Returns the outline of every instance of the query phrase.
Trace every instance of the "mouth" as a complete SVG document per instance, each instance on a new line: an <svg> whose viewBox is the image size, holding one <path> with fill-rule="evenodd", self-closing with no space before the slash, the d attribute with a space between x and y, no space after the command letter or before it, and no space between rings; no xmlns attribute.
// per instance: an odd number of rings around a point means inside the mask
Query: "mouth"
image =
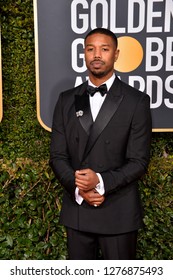
<svg viewBox="0 0 173 280"><path fill-rule="evenodd" d="M95 68L100 68L103 64L104 66L104 62L99 60L95 60L91 62L91 65Z"/></svg>

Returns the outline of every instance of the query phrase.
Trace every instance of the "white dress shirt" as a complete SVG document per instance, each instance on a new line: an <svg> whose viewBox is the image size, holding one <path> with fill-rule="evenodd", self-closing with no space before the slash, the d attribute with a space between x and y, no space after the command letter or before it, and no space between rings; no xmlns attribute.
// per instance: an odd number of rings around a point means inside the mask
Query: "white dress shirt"
<svg viewBox="0 0 173 280"><path fill-rule="evenodd" d="M97 116L104 101L106 97L106 93L103 97L100 93L101 92L96 92L93 96L89 96L90 105L93 121L95 121ZM99 183L97 184L95 188L100 195L102 195L105 193L104 184L102 177L100 174L101 173L96 173L99 179ZM115 73L113 73L113 75L105 82L103 83L107 85L108 92L113 83L115 78ZM75 194L76 202L79 204L81 204L83 200L83 199L79 194L79 190L76 186ZM95 87L97 87L89 79L88 81L88 85Z"/></svg>

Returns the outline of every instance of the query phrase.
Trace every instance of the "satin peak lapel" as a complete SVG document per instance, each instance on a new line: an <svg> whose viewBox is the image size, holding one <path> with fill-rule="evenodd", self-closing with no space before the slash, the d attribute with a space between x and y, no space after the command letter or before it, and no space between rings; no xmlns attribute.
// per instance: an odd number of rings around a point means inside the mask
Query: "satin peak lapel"
<svg viewBox="0 0 173 280"><path fill-rule="evenodd" d="M92 127L93 121L91 111L90 109L89 96L86 92L86 90L85 90L82 95L75 95L75 105L76 115L78 118L83 128L89 136L91 125Z"/></svg>

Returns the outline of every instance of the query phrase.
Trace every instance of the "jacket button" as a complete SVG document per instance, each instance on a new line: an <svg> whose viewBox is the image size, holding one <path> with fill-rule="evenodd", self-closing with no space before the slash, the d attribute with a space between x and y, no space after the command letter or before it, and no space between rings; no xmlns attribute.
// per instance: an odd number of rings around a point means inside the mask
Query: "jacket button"
<svg viewBox="0 0 173 280"><path fill-rule="evenodd" d="M105 144L110 144L110 141L109 140L105 140Z"/></svg>

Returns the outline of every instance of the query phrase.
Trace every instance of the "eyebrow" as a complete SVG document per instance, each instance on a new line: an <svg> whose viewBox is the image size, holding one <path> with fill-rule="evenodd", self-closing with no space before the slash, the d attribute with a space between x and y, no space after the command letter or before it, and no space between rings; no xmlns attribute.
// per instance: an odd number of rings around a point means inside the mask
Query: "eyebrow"
<svg viewBox="0 0 173 280"><path fill-rule="evenodd" d="M86 47L89 46L94 46L94 44L90 43L86 45ZM100 46L110 46L110 44L103 44Z"/></svg>

